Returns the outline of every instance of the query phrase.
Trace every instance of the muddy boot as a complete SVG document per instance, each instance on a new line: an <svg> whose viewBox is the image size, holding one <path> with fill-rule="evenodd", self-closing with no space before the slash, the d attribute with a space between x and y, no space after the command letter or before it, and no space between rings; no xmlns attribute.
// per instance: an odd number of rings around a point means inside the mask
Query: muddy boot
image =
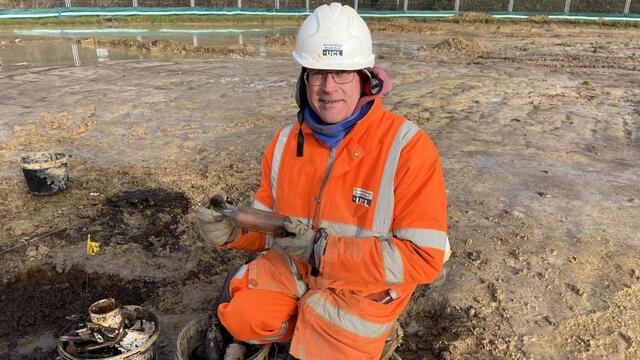
<svg viewBox="0 0 640 360"><path fill-rule="evenodd" d="M217 316L217 308L222 303L227 303L231 301L231 296L229 290L230 281L239 269L238 267L231 269L227 275L221 289L220 289L214 306L210 315L211 320L205 336L204 347L204 358L207 360L221 360L225 359L225 352L228 344L232 344L235 342L233 337L220 322Z"/></svg>
<svg viewBox="0 0 640 360"><path fill-rule="evenodd" d="M219 326L220 332L226 344L230 344L235 341L233 337L219 321L217 317L217 309L220 304L225 303L229 303L231 300L230 287L230 283L232 279L241 267L233 267L228 273L225 279L221 288L218 292L218 295L216 299L216 303L213 309L212 317L215 318Z"/></svg>
<svg viewBox="0 0 640 360"><path fill-rule="evenodd" d="M242 344L237 342L233 342L227 346L224 358L224 360L245 360L247 351L246 347Z"/></svg>
<svg viewBox="0 0 640 360"><path fill-rule="evenodd" d="M205 336L203 350L204 360L223 360L226 346L222 335L220 331L221 326L217 318L211 320L210 324L207 329Z"/></svg>
<svg viewBox="0 0 640 360"><path fill-rule="evenodd" d="M222 286L219 290L211 316L211 324L207 331L204 348L206 355L206 360L216 360L231 359L235 360L247 357L247 354L251 354L260 350L261 346L244 343L237 341L233 337L220 322L217 316L217 309L220 304L231 302L231 295L229 290L231 281L240 268L236 267L229 271L224 281ZM256 258L255 254L251 254L248 259L247 263ZM224 355L231 349L229 356Z"/></svg>
<svg viewBox="0 0 640 360"><path fill-rule="evenodd" d="M284 342L280 343L273 343L270 350L268 359L283 360L291 360L296 358L289 354L289 351L291 343L289 342Z"/></svg>

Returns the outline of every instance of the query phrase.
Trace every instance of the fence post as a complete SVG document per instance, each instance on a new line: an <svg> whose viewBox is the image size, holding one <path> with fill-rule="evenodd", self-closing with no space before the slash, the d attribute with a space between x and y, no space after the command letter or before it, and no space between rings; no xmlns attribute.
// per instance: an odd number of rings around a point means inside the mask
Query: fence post
<svg viewBox="0 0 640 360"><path fill-rule="evenodd" d="M138 7L138 0L132 0L132 6L134 7Z"/></svg>
<svg viewBox="0 0 640 360"><path fill-rule="evenodd" d="M625 6L624 8L624 12L623 12L625 15L629 14L630 8L631 0L626 0Z"/></svg>
<svg viewBox="0 0 640 360"><path fill-rule="evenodd" d="M354 9L357 10L358 10L358 0L354 0ZM309 2L309 0L307 0L307 5ZM307 6L307 12L308 10L308 4Z"/></svg>
<svg viewBox="0 0 640 360"><path fill-rule="evenodd" d="M190 6L193 7L195 7L195 0L191 0L190 2Z"/></svg>
<svg viewBox="0 0 640 360"><path fill-rule="evenodd" d="M242 0L238 0L237 5L238 8L241 8L242 6Z"/></svg>
<svg viewBox="0 0 640 360"><path fill-rule="evenodd" d="M65 7L70 8L71 6L71 0L65 0Z"/></svg>
<svg viewBox="0 0 640 360"><path fill-rule="evenodd" d="M508 6L508 12L513 12L514 0L510 0Z"/></svg>
<svg viewBox="0 0 640 360"><path fill-rule="evenodd" d="M566 0L565 4L564 13L567 14L571 11L570 10L571 0Z"/></svg>
<svg viewBox="0 0 640 360"><path fill-rule="evenodd" d="M455 0L454 11L458 12L460 7L460 0Z"/></svg>
<svg viewBox="0 0 640 360"><path fill-rule="evenodd" d="M408 0L404 0L403 9L404 12L407 12L408 10Z"/></svg>

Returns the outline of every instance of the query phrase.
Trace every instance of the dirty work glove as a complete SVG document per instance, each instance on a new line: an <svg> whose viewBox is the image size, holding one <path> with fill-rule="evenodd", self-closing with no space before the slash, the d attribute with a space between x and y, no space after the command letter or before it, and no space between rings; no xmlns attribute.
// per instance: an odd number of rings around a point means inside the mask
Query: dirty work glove
<svg viewBox="0 0 640 360"><path fill-rule="evenodd" d="M216 246L220 246L234 239L237 234L237 229L226 216L222 215L214 210L203 207L199 207L197 210L198 229L201 237L208 242Z"/></svg>
<svg viewBox="0 0 640 360"><path fill-rule="evenodd" d="M300 221L287 218L283 223L284 227L291 235L285 238L278 238L274 239L274 245L282 250L292 258L301 261L309 263L315 268L319 265L319 258L324 251L324 247L326 243L327 234L324 229L314 230ZM314 249L314 247L319 249Z"/></svg>

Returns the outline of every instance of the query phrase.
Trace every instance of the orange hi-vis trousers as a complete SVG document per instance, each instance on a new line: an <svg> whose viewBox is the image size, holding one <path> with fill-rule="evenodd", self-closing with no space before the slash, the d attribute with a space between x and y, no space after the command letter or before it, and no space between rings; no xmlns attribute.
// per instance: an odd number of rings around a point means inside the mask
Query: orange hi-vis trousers
<svg viewBox="0 0 640 360"><path fill-rule="evenodd" d="M307 289L305 280L308 274L299 274L296 267L286 255L272 249L240 269L231 281L229 287L232 301L218 305L218 316L222 324L236 339L256 344L291 341L290 354L300 359L379 359L386 339L394 322L410 299L413 289L405 289L398 298L386 297L388 303L375 294L361 294L354 291L328 288L322 289Z"/></svg>

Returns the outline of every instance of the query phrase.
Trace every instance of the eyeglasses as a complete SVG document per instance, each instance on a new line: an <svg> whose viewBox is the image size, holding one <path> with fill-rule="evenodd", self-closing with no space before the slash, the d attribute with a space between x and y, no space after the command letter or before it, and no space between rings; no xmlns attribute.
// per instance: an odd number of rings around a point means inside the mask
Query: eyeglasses
<svg viewBox="0 0 640 360"><path fill-rule="evenodd" d="M306 84L313 86L318 86L322 84L327 78L328 74L331 74L333 81L337 84L345 84L349 83L353 81L355 77L356 71L350 70L310 70L305 73L304 78Z"/></svg>

